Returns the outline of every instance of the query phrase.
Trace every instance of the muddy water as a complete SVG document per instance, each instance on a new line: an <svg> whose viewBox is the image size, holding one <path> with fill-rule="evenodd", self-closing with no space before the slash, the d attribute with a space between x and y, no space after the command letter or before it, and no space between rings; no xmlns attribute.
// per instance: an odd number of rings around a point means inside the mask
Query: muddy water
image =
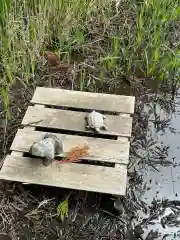
<svg viewBox="0 0 180 240"><path fill-rule="evenodd" d="M138 225L142 227L140 235L140 231L135 234L142 239L180 239L180 156L180 91L178 91L177 96L173 102L170 95L156 94L148 93L138 99L136 108L139 116L136 120L139 120L135 124L134 135L135 137L132 143L129 171L130 175L140 179L138 183L130 183L128 194L131 198L130 202L134 207L134 216L131 221L134 226ZM142 129L136 131L136 128L142 127ZM141 120L145 123L143 125Z"/></svg>

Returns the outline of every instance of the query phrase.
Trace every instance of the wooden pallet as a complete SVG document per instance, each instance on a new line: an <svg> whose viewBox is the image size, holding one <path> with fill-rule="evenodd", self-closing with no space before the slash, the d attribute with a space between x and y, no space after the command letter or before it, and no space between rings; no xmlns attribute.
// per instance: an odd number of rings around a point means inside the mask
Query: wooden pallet
<svg viewBox="0 0 180 240"><path fill-rule="evenodd" d="M0 178L6 180L15 181L66 188L99 192L118 195L124 195L126 190L127 167L129 156L129 146L130 148L129 137L131 136L132 120L131 114L134 112L134 97L82 92L66 90L38 87L36 90L31 102L34 106L29 106L22 122L21 129L18 130L11 147L12 153L6 157L2 168L0 172ZM53 132L63 140L64 147L64 151L67 152L73 147L87 143L89 147L89 157L84 157L85 163L68 163L64 164L54 163L47 167L43 166L42 159L26 157L33 142L38 140L46 131ZM105 135L101 134L94 136L91 131L85 128L86 124L84 118L90 110L94 109L106 113L108 125L108 130ZM112 163L112 166L104 166L105 163ZM91 165L96 161L100 165Z"/></svg>

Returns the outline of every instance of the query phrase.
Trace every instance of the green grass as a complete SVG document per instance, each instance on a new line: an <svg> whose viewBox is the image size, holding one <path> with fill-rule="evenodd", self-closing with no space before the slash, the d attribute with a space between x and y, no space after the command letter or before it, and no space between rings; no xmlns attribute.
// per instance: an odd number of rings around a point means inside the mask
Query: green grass
<svg viewBox="0 0 180 240"><path fill-rule="evenodd" d="M74 61L76 65L77 76L73 87L82 90L86 89L94 91L99 87L107 84L110 88L114 88L120 85L122 79L126 78L133 81L132 78L140 73L145 77L151 77L161 81L169 79L179 78L177 73L180 67L179 56L180 52L178 43L180 34L179 20L180 8L179 4L177 0L122 0L116 9L114 0L72 0L68 1L58 0L26 0L28 1L20 0L15 1L7 0L0 0L0 67L4 69L0 82L1 86L1 91L6 109L8 105L7 89L17 78L27 85L36 81L37 73L37 69L41 69L41 54L48 48L55 50L60 56L67 60Z"/></svg>

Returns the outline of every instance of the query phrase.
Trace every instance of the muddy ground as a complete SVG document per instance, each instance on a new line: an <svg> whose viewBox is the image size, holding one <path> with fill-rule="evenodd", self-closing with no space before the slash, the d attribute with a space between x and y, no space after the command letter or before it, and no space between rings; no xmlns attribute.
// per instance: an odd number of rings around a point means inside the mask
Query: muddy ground
<svg viewBox="0 0 180 240"><path fill-rule="evenodd" d="M133 125L133 130L131 146L130 161L128 168L128 179L127 196L121 199L125 212L123 216L119 216L113 207L113 203L112 196L80 191L72 191L69 201L69 216L63 223L58 219L56 209L58 204L66 197L70 190L49 187L29 185L24 185L17 183L9 183L1 182L0 187L0 240L4 239L46 239L53 240L57 239L76 240L108 240L141 239L145 240L158 239L180 239L180 232L179 228L180 220L180 189L178 186L180 182L180 134L180 92L179 90L174 98L165 91L156 92L156 88L145 86L138 92L136 92L124 84L116 93L119 94L136 95L136 106ZM2 162L9 149L11 143L28 105L36 85L26 88L22 83L18 82L12 88L9 95L12 112L12 121L8 122L3 111L1 114L1 131L0 144ZM48 87L48 82L40 84ZM103 92L107 92L106 87Z"/></svg>

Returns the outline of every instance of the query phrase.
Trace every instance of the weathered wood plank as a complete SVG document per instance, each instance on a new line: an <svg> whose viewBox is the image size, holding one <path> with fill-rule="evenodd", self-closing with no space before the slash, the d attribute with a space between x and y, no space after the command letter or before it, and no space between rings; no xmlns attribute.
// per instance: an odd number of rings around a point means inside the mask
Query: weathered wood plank
<svg viewBox="0 0 180 240"><path fill-rule="evenodd" d="M86 127L86 123L85 118L87 115L87 113L83 112L72 111L56 109L48 108L39 108L35 106L29 106L22 122L22 124L26 125L43 127L50 128L54 128L59 129L76 131L83 132L91 132L91 130L87 130ZM108 130L102 132L109 135L130 137L131 135L132 123L132 118L130 117L110 115L105 115L107 116Z"/></svg>
<svg viewBox="0 0 180 240"><path fill-rule="evenodd" d="M111 194L124 195L126 190L126 183L127 173L126 166L124 165L117 169L115 168L96 166L91 165L67 163L68 164L59 164L55 163L47 167L44 167L39 159L34 159L14 156L8 155L2 168L0 174L0 179L22 182L44 185L54 186L64 188L68 188L80 190L85 190L89 191L106 193Z"/></svg>
<svg viewBox="0 0 180 240"><path fill-rule="evenodd" d="M59 89L51 88L37 87L31 102L34 103L50 105L59 106L78 108L87 109L117 112L124 113L134 113L134 109L135 99L133 96L128 96L97 93L84 92L68 90Z"/></svg>
<svg viewBox="0 0 180 240"><path fill-rule="evenodd" d="M13 156L18 156L22 157L23 156L23 152L19 151L12 151L11 154Z"/></svg>
<svg viewBox="0 0 180 240"><path fill-rule="evenodd" d="M102 139L90 137L77 136L75 135L56 134L59 139L62 139L63 143L64 151L65 153L69 151L74 147L79 146L84 146L86 143L89 147L89 155L86 157L81 158L96 161L119 163L128 164L129 154L129 142L127 138L122 138L121 137L119 141L114 140ZM45 132L34 131L30 131L30 130L25 128L23 129L19 129L12 144L11 149L13 151L15 151L28 152L30 148L35 141L39 141L41 138L45 133Z"/></svg>

